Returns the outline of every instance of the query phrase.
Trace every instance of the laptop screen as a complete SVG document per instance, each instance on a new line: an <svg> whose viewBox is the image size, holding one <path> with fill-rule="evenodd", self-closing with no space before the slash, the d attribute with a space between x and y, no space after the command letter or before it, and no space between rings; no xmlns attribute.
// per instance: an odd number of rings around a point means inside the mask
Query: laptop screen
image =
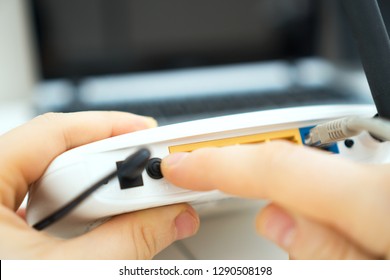
<svg viewBox="0 0 390 280"><path fill-rule="evenodd" d="M32 0L32 7L38 50L38 57L42 79L68 78L78 80L88 76L173 69L279 59L290 59L314 54L318 18L316 14L319 1L303 0L274 0L270 1L256 0L167 0L160 1L150 0L63 0L59 1L43 0Z"/></svg>

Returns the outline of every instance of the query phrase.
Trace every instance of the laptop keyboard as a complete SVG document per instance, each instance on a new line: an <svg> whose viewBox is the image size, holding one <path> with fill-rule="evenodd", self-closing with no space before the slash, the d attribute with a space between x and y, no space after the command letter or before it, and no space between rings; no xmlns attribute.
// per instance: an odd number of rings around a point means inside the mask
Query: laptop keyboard
<svg viewBox="0 0 390 280"><path fill-rule="evenodd" d="M68 112L92 110L113 110L124 111L142 115L152 116L161 124L167 124L177 122L224 115L229 114L247 112L259 110L278 108L297 106L335 104L362 103L354 95L327 88L294 88L287 91L280 92L272 91L273 92L246 93L223 95L212 95L199 97L175 98L137 102L130 103L126 102L121 103L96 105L76 103L66 108L60 108L56 111Z"/></svg>

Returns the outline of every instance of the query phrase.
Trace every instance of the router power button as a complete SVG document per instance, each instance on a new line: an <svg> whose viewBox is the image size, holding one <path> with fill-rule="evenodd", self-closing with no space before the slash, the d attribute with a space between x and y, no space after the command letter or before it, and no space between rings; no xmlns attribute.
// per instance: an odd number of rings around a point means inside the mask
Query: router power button
<svg viewBox="0 0 390 280"><path fill-rule="evenodd" d="M163 161L159 158L153 158L149 160L149 161L146 168L147 173L151 178L155 179L159 179L163 178L163 175L161 171L161 161Z"/></svg>

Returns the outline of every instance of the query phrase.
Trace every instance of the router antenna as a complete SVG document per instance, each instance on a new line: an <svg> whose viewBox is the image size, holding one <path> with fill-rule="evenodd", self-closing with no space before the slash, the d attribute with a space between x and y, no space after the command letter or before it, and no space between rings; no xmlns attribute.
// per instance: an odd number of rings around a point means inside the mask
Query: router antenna
<svg viewBox="0 0 390 280"><path fill-rule="evenodd" d="M363 66L379 116L390 120L390 43L388 34L378 5L377 0L341 0L344 6L348 19L357 42L360 55Z"/></svg>

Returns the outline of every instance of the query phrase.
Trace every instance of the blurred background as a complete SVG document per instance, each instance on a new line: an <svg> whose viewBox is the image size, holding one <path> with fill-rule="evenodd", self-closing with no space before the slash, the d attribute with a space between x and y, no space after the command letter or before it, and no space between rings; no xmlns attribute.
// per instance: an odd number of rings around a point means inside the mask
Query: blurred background
<svg viewBox="0 0 390 280"><path fill-rule="evenodd" d="M69 112L83 110L123 110L155 117L161 125L207 117L274 108L320 104L372 103L369 90L349 28L339 0L166 0L162 1L144 0L57 0L0 0L0 134L41 113L52 111ZM200 233L194 238L176 243L156 258L231 259L245 258L283 259L288 258L281 250L256 235L253 224L255 213L265 202L230 201L206 208ZM378 0L386 23L390 20L390 1Z"/></svg>

